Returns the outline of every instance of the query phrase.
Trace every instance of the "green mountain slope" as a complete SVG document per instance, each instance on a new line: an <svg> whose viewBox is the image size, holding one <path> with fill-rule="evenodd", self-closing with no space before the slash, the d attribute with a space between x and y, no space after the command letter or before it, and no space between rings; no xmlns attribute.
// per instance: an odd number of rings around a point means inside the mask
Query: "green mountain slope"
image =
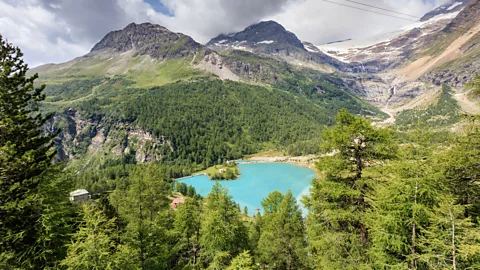
<svg viewBox="0 0 480 270"><path fill-rule="evenodd" d="M323 90L314 98L274 88L220 80L203 80L175 83L149 89L127 89L119 90L122 95L112 97L107 95L74 102L61 113L57 114L56 126L62 126L64 131L59 149L63 156L84 160L88 163L97 165L109 159L124 159L126 155L131 155L136 162L159 160L200 164L204 167L224 160L237 158L263 150L270 149L293 151L297 154L313 153L318 150L318 138L323 127L334 124L334 116L341 108L347 107L358 115L367 111L359 101L345 93L335 96L339 90L334 88ZM306 148L306 143L312 147Z"/></svg>
<svg viewBox="0 0 480 270"><path fill-rule="evenodd" d="M337 75L324 73L316 70L293 65L282 59L241 51L215 52L194 41L189 37L179 33L174 33L160 26L147 23L143 24L132 24L121 30L112 32L94 46L90 53L63 64L41 66L31 71L40 73L40 83L45 83L47 98L42 110L57 113L51 129L62 127L63 131L58 142L58 148L61 159L74 159L83 164L98 165L113 159L125 162L145 162L159 160L200 164L204 167L226 159L238 158L258 151L275 148L300 154L317 151L319 134L322 127L334 124L333 116L342 108L347 108L350 112L375 118L386 117L382 112L346 91L343 82ZM241 82L216 80L227 72L228 77Z"/></svg>

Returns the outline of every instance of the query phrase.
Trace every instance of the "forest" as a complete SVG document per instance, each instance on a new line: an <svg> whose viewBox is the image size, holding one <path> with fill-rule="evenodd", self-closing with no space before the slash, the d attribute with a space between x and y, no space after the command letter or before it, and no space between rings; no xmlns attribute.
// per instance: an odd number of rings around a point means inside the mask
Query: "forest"
<svg viewBox="0 0 480 270"><path fill-rule="evenodd" d="M70 170L62 163L54 163L53 140L59 133L47 134L41 128L53 115L39 113L39 104L45 100L44 86L37 87L34 83L38 76L26 77L28 68L19 49L0 38L0 269L480 269L480 116L461 116L463 125L454 133L439 132L425 125L407 130L373 125L371 120L341 109L329 127L319 131L319 150L324 154L317 163L318 179L313 179L310 193L299 202L290 192L273 191L262 202L262 212L252 216L241 210L219 181L215 184L210 194L202 199L192 187L174 187L173 178L184 173L182 163L156 162L138 165L127 161L108 164L95 173ZM272 100L256 98L236 83L206 82L200 81L151 90L122 109L124 118L154 127L155 133L164 134L172 125L180 128L165 136L175 136L185 150L179 157L192 163L206 162L195 156L196 151L211 150L218 154L217 159L228 153L221 141L238 142L246 138L261 142L268 139L292 142L317 131L311 126L295 123L295 137L283 137L282 130L292 128L290 115L259 115L258 119L244 119L234 100L244 99L254 107L293 106L272 95ZM181 128L186 121L196 121L197 114L183 114L183 106L198 106L203 118L216 114L225 114L228 121L209 123L199 122L197 132L205 135L203 140L190 141L189 129ZM67 195L82 181L88 181L96 177L108 186L85 203L71 203ZM212 91L218 99L207 101L210 109L188 97L202 98L201 92ZM217 132L218 125L226 128L225 137L217 137L219 141L208 141L208 134ZM185 202L172 209L170 200L181 192L185 197ZM185 102L179 106L162 101L173 98L174 92ZM237 130L239 126L263 132L245 134ZM154 117L147 118L143 107L150 107ZM307 213L303 214L300 203L306 207ZM168 112L172 117L168 119L161 118ZM291 111L303 108L291 107Z"/></svg>

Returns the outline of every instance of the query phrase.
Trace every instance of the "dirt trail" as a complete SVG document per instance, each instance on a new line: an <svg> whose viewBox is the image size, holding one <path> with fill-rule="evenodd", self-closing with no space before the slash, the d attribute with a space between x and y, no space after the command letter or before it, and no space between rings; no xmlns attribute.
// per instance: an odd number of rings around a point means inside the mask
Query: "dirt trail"
<svg viewBox="0 0 480 270"><path fill-rule="evenodd" d="M466 43L475 35L480 32L480 23L479 23L469 31L455 40L443 53L435 57L430 56L426 56L419 59L402 69L398 71L398 75L403 77L406 81L415 81L423 75L445 63L455 59L459 57L462 53L460 49Z"/></svg>
<svg viewBox="0 0 480 270"><path fill-rule="evenodd" d="M467 94L468 93L459 93L452 96L457 100L457 101L461 108L465 113L472 114L480 114L480 105L468 99Z"/></svg>

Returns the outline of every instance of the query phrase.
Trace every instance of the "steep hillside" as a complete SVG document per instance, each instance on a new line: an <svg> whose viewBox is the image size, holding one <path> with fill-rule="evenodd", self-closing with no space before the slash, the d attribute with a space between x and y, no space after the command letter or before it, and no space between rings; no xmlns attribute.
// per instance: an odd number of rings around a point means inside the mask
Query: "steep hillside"
<svg viewBox="0 0 480 270"><path fill-rule="evenodd" d="M480 65L480 1L471 1L459 14L456 18L449 23L445 28L430 39L426 46L424 54L430 57L429 62L432 66L421 79L439 85L445 83L455 87L462 87L472 79L475 74L479 73Z"/></svg>
<svg viewBox="0 0 480 270"><path fill-rule="evenodd" d="M221 159L234 159L266 149L286 149L292 145L317 139L324 126L333 124L335 113L345 106L354 112L365 114L354 98L345 94L338 96L335 89L317 88L307 97L291 92L234 82L215 80L193 82L180 82L146 90L140 95L124 95L114 98L100 97L74 103L71 107L56 115L50 129L62 128L58 147L61 158L74 160L83 166L97 166L109 160L121 160L131 162L146 162L154 160L162 160L166 162L194 162L202 167L211 165ZM331 102L337 99L344 102Z"/></svg>
<svg viewBox="0 0 480 270"><path fill-rule="evenodd" d="M203 167L217 162L221 159L239 158L243 155L266 149L281 149L290 151L298 144L306 145L319 136L319 131L325 126L333 124L333 116L342 108L347 108L351 112L379 119L386 117L379 110L345 90L348 86L338 76L321 72L317 69L293 65L284 59L265 53L254 53L238 50L230 50L215 52L197 43L189 37L154 24L131 24L121 30L109 33L86 55L63 64L42 66L31 71L40 73L40 83L45 83L47 98L41 109L55 113L55 118L48 130L63 129L57 144L60 159L75 160L77 165L90 167L114 160L121 163L147 162L157 160L176 163L186 162L199 164ZM302 44L291 32L285 39L287 43L301 51L307 53ZM229 80L243 81L235 84Z"/></svg>

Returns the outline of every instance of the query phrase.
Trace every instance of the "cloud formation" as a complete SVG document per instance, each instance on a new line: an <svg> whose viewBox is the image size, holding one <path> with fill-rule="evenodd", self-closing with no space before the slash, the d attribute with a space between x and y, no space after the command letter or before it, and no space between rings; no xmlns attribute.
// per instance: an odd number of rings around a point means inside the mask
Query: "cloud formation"
<svg viewBox="0 0 480 270"><path fill-rule="evenodd" d="M340 6L319 0L148 0L72 0L0 0L0 33L24 51L27 62L32 66L51 62L55 63L67 61L88 52L92 46L110 31L124 28L130 22L149 22L161 24L171 30L189 35L203 44L220 33L239 31L252 24L262 20L273 19L284 25L287 29L298 35L300 39L320 44L335 40L349 38L360 38L399 27L410 22L373 14ZM368 4L395 10L406 13L420 16L437 6L451 0L437 0L433 2L422 0L369 0ZM150 5L156 1L160 1L162 7L168 9L167 15L158 12ZM354 5L343 0L332 0Z"/></svg>

